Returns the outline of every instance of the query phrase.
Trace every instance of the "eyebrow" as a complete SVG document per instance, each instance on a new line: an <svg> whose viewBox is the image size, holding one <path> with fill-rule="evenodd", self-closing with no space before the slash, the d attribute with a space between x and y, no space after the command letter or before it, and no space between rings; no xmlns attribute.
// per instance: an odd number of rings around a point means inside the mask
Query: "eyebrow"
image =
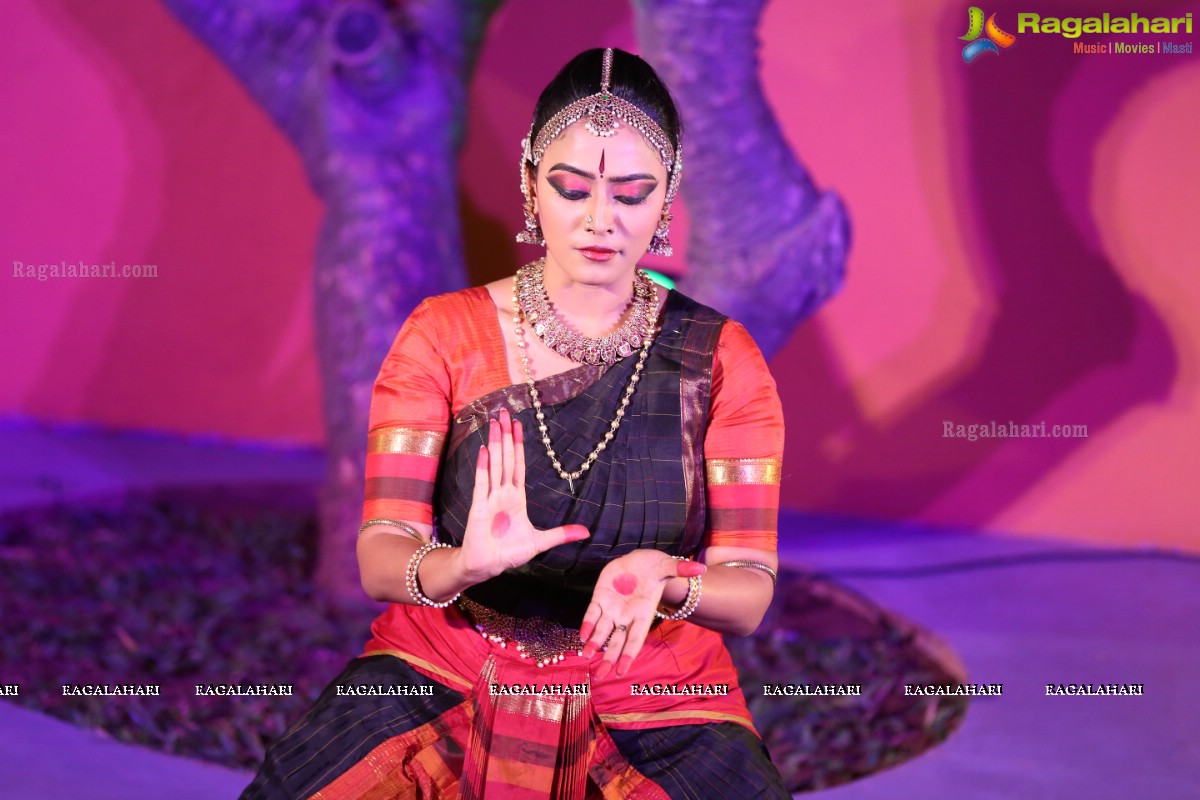
<svg viewBox="0 0 1200 800"><path fill-rule="evenodd" d="M596 176L592 173L564 163L558 163L548 169L548 173L559 171L565 171L590 180L595 180ZM646 180L658 181L653 175L645 173L639 173L630 175L609 177L605 179L612 183L627 183Z"/></svg>

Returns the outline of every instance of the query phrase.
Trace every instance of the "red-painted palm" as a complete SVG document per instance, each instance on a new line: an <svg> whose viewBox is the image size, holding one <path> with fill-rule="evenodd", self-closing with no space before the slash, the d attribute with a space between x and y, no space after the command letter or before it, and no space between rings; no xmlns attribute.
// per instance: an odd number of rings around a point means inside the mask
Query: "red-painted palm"
<svg viewBox="0 0 1200 800"><path fill-rule="evenodd" d="M528 519L523 430L519 421L513 421L506 410L501 410L498 419L490 421L488 445L480 448L475 474L473 495L461 547L458 553L459 562L472 583L478 583L500 574L507 569L524 565L540 553L567 542L578 541L590 535L586 527L572 524L545 530L536 529Z"/></svg>

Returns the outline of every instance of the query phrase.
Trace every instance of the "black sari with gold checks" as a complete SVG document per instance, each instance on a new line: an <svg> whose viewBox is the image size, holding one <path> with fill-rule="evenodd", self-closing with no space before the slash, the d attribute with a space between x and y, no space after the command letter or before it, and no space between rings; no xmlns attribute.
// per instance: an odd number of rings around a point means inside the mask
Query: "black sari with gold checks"
<svg viewBox="0 0 1200 800"><path fill-rule="evenodd" d="M458 610L394 605L376 624L376 640L383 642L355 661L324 692L312 710L274 746L243 800L313 797L330 798L454 797L663 798L789 797L754 730L724 713L695 712L698 724L616 725L618 715L602 713L601 698L556 702L488 698L487 681L552 680L566 684L589 683L599 693L586 660L576 655L542 670L478 638ZM464 593L474 602L510 617L543 619L577 629L599 573L608 562L637 548L654 548L673 555L696 555L705 533L704 436L708 422L713 356L725 317L672 291L660 317L661 326L617 435L573 487L554 470L537 435L526 435L528 514L538 529L573 523L588 527L590 538L557 547ZM610 366L583 366L538 382L551 440L564 466L580 465L608 430L637 361L628 357ZM433 496L439 540L460 544L466 524L478 450L486 442L488 422L504 407L530 432L538 431L527 385L511 385L478 398L454 415ZM718 634L682 622L659 625L646 642L647 653L659 646L660 665L694 660L692 677L709 668L733 672ZM339 693L339 686L421 686L426 694L379 697ZM675 641L702 648L694 653L671 650Z"/></svg>

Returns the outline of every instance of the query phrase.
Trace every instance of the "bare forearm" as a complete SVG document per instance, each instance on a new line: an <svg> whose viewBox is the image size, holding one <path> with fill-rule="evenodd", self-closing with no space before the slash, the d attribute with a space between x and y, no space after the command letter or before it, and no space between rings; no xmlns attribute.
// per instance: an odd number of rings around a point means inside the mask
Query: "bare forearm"
<svg viewBox="0 0 1200 800"><path fill-rule="evenodd" d="M742 636L750 635L757 629L773 597L773 582L767 574L758 570L710 565L702 578L701 599L694 613L687 617L688 621L719 632ZM663 601L672 610L679 608L685 601L688 591L688 580L684 578L671 578L663 592Z"/></svg>
<svg viewBox="0 0 1200 800"><path fill-rule="evenodd" d="M365 592L374 600L419 605L409 592L406 583L407 570L413 555L428 539L430 528L413 524L427 539L420 541L387 526L370 526L359 538L357 551L362 584ZM442 602L478 582L462 569L459 558L460 548L437 548L426 554L420 564L417 577L418 586L424 595L435 602Z"/></svg>

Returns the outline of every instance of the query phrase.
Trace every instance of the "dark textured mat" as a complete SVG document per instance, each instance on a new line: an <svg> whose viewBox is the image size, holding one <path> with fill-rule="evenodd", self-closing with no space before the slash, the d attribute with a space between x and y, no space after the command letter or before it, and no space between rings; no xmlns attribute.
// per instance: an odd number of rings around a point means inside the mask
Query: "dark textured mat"
<svg viewBox="0 0 1200 800"><path fill-rule="evenodd" d="M304 487L275 485L169 492L11 512L0 518L0 558L9 566L0 577L0 633L7 680L23 684L20 703L125 741L240 768L256 766L269 742L305 710L322 687L362 645L373 607L341 607L324 601L306 581L312 558L312 496ZM960 681L963 670L942 642L851 591L813 576L784 570L773 609L755 637L729 639L755 720L792 788L807 789L838 784L911 757L945 737L963 719L963 698L904 697L903 684ZM196 683L244 682L292 684L292 697L196 697ZM63 683L114 683L159 683L160 696L109 698L62 696ZM763 684L858 685L862 692L854 696L763 696ZM274 665L272 675L262 675L264 659Z"/></svg>
<svg viewBox="0 0 1200 800"><path fill-rule="evenodd" d="M963 720L967 706L966 696L906 694L905 685L960 685L966 672L949 647L935 636L850 589L814 574L783 570L775 601L756 635L746 638L727 637L754 720L793 792L838 785L907 760L945 739Z"/></svg>

